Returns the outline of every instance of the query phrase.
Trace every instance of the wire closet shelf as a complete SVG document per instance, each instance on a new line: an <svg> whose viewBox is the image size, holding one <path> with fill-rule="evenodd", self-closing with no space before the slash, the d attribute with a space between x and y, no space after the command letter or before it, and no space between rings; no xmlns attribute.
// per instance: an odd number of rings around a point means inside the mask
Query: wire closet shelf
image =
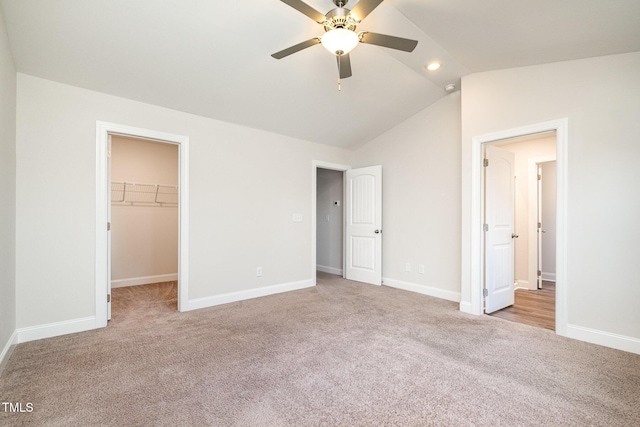
<svg viewBox="0 0 640 427"><path fill-rule="evenodd" d="M156 206L160 207L167 206L178 206L178 187L174 186L155 184L145 184L125 182L111 182L111 205L150 206Z"/></svg>

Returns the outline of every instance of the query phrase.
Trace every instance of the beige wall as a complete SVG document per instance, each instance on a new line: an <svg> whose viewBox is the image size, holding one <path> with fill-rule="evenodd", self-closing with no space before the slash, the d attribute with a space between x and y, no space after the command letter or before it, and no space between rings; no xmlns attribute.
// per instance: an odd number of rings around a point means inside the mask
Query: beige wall
<svg viewBox="0 0 640 427"><path fill-rule="evenodd" d="M470 143L474 136L565 117L569 120L568 179L568 320L572 330L616 340L619 335L633 343L640 342L640 312L635 305L640 297L638 252L640 203L637 190L640 126L640 53L620 55L475 74L463 78L461 108L460 93L451 94L353 153L332 148L18 74L17 125L16 234L17 327L25 327L91 316L95 309L95 120L99 120L190 136L190 298L204 297L311 278L311 160L363 166L382 164L384 177L383 220L384 239L383 276L396 284L412 284L437 296L470 302ZM303 223L292 223L292 213L302 213ZM255 278L255 266L263 266L263 278ZM406 261L412 264L412 272L403 271ZM418 273L418 265L425 265L425 274Z"/></svg>
<svg viewBox="0 0 640 427"><path fill-rule="evenodd" d="M640 171L637 164L640 156L640 52L474 74L462 79L462 300L470 303L471 175L471 155L472 137L566 117L568 121L567 210L567 310L569 335L602 342L625 342L640 350L640 311L637 306L640 296L640 269L638 245L640 238L640 198L638 190Z"/></svg>
<svg viewBox="0 0 640 427"><path fill-rule="evenodd" d="M335 274L342 274L343 270L343 172L334 170L318 169L317 173L316 236L316 262L319 270ZM339 206L334 205L334 201L339 201Z"/></svg>
<svg viewBox="0 0 640 427"><path fill-rule="evenodd" d="M18 73L17 226L17 324L19 328L87 317L95 315L96 121L104 121L190 137L189 300L193 299L311 279L313 270L311 262L311 173L313 160L344 164L348 163L349 153L344 150L218 121L57 83ZM303 221L297 224L292 221L293 212L303 214ZM256 277L256 266L263 267L263 277Z"/></svg>
<svg viewBox="0 0 640 427"><path fill-rule="evenodd" d="M141 204L112 203L111 231L112 247L112 276L113 286L129 285L132 279L147 278L138 280L135 284L150 283L163 279L155 276L178 273L178 205L148 206ZM111 148L111 181L145 184L156 184L174 186L178 186L178 146L174 144L158 143L143 140L113 136Z"/></svg>
<svg viewBox="0 0 640 427"><path fill-rule="evenodd" d="M1 355L9 341L15 329L16 321L16 309L15 254L16 188L16 71L7 36L3 17L0 10L0 196L2 200L0 204L0 365L2 361Z"/></svg>
<svg viewBox="0 0 640 427"><path fill-rule="evenodd" d="M384 283L427 293L436 296L453 300L460 300L460 133L460 92L451 94L394 128L375 139L354 153L354 166L382 165L383 175L383 271ZM405 271L405 263L410 263L412 271ZM419 273L419 265L424 265L424 274Z"/></svg>

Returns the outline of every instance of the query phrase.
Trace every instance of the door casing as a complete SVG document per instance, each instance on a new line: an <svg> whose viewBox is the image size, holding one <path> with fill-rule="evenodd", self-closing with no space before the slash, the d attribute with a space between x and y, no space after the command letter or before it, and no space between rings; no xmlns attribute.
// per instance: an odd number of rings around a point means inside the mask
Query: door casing
<svg viewBox="0 0 640 427"><path fill-rule="evenodd" d="M312 235L311 242L311 275L314 285L317 281L317 273L316 269L317 261L316 257L317 255L317 237L316 233L317 227L317 169L326 169L344 172L351 169L351 166L314 160L312 162L312 176L311 199L311 231ZM343 252L343 278L345 273L344 262L344 249ZM343 248L344 246L344 226L343 228ZM344 178L343 180L343 187L344 185Z"/></svg>
<svg viewBox="0 0 640 427"><path fill-rule="evenodd" d="M556 278L556 334L566 336L567 324L567 176L568 154L568 118L554 120L476 136L472 137L471 146L471 163L470 222L471 230L468 243L470 250L469 280L470 292L470 300L460 302L460 310L472 314L479 315L483 314L483 300L482 295L484 271L484 256L482 218L483 206L482 148L483 144L513 138L554 131L556 132L557 190L557 210L556 225L557 229ZM463 248L467 242L463 240Z"/></svg>
<svg viewBox="0 0 640 427"><path fill-rule="evenodd" d="M109 135L114 134L179 145L179 216L178 281L178 311L186 311L188 303L189 227L189 137L129 126L97 121L96 126L96 229L95 290L95 315L96 328L107 326L107 318L108 272L110 268L108 257L108 233L107 229L108 211L110 200L110 189L108 163L108 147Z"/></svg>
<svg viewBox="0 0 640 427"><path fill-rule="evenodd" d="M317 262L316 258L317 254L317 238L316 234L317 218L317 169L326 169L344 172L352 170L352 166L314 160L312 161L311 216L311 231L312 235L311 244L311 276L314 284L317 283L317 275L316 268ZM346 263L346 252L347 248L346 243L347 236L346 234L347 230L344 222L346 222L346 214L343 217L343 277L346 277L347 268ZM344 207L346 213L347 195L346 187L347 182L346 177L343 180Z"/></svg>

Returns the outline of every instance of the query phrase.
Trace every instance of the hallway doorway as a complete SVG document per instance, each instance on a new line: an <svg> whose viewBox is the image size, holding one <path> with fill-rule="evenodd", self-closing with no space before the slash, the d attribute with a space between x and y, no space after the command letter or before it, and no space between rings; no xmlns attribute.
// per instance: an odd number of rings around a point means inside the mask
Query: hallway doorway
<svg viewBox="0 0 640 427"><path fill-rule="evenodd" d="M555 275L556 241L555 237L556 201L556 132L546 132L506 139L486 144L485 150L500 148L501 152L511 155L513 165L509 176L513 183L506 190L509 194L502 207L513 219L505 237L511 248L511 257L506 257L489 249L496 245L490 234L492 230L499 233L498 224L493 224L489 209L494 206L499 189L489 175L489 168L497 166L486 161L485 198L485 223L488 229L485 233L486 244L485 255L485 285L488 289L485 305L485 313L509 320L555 330ZM498 278L508 278L509 288L491 283ZM498 294L495 289L511 294L508 298ZM503 260L502 264L490 261L496 256ZM498 266L508 272L494 271Z"/></svg>

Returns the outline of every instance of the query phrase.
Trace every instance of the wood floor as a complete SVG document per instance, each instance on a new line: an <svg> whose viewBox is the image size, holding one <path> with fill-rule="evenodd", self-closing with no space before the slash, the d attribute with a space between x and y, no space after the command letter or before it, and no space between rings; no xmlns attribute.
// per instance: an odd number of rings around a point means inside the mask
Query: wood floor
<svg viewBox="0 0 640 427"><path fill-rule="evenodd" d="M520 289L515 291L515 304L511 306L490 314L490 315L512 321L540 327L552 330L555 330L555 282L543 281L542 289L538 290L526 290Z"/></svg>

